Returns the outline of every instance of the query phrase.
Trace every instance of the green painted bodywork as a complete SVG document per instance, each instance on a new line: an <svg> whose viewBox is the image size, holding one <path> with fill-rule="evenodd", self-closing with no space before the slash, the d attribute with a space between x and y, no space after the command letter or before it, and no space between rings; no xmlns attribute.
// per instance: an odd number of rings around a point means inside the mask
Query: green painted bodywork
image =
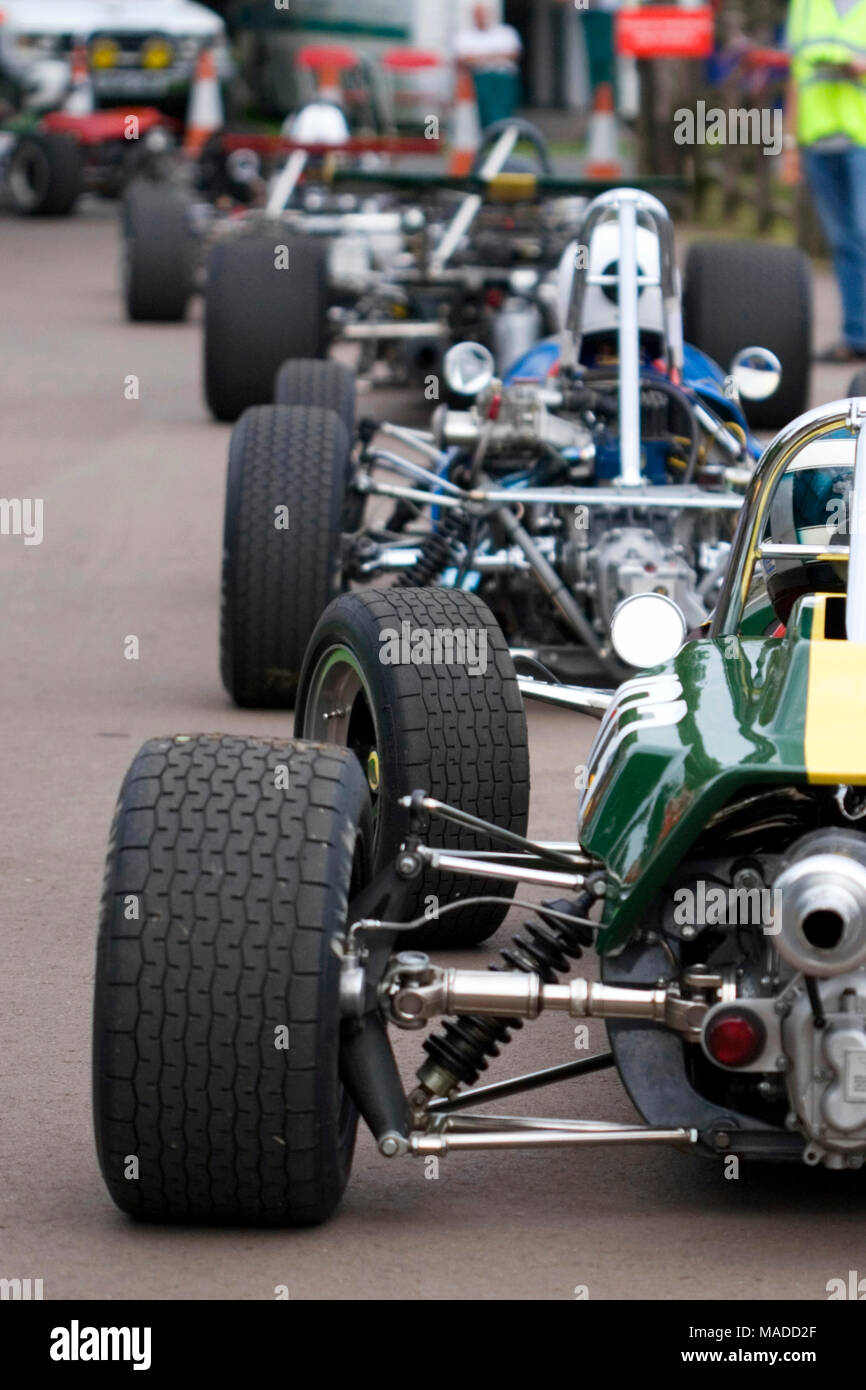
<svg viewBox="0 0 866 1390"><path fill-rule="evenodd" d="M804 746L810 643L800 627L781 639L723 637L689 642L671 662L647 672L620 688L599 730L588 765L589 785L582 801L579 837L583 848L606 862L608 884L603 925L597 943L600 954L610 954L626 944L651 900L718 811L742 788L807 783Z"/></svg>

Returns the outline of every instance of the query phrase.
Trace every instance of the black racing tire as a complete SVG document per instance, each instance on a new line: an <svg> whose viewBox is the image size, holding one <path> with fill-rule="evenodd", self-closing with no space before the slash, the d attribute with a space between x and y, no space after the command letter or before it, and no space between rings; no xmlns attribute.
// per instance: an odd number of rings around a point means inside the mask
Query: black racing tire
<svg viewBox="0 0 866 1390"><path fill-rule="evenodd" d="M324 613L313 634L302 671L295 716L296 736L350 746L367 772L374 798L374 873L393 860L409 826L408 813L398 799L418 789L517 834L526 834L529 803L529 760L524 707L507 643L490 610L475 595L447 589L393 589L341 595ZM473 675L470 662L387 664L381 659L389 633L402 634L404 622L412 630L485 631L486 661L476 661ZM436 947L471 946L490 936L509 910L507 901L446 914L411 933L405 944ZM424 871L405 919L425 914L433 897L442 905L461 897L492 894L509 901L515 884ZM438 818L431 818L428 842L435 847L470 850L497 848L488 837Z"/></svg>
<svg viewBox="0 0 866 1390"><path fill-rule="evenodd" d="M181 193L170 185L139 178L130 183L124 194L121 222L122 234L122 274L124 302L127 316L133 322L179 322L184 319L194 287L194 260L195 244L190 225L188 204Z"/></svg>
<svg viewBox="0 0 866 1390"><path fill-rule="evenodd" d="M351 440L354 434L356 402L356 374L345 365L335 361L311 359L290 359L281 365L277 373L274 386L274 404L289 406L307 405L331 409L339 415Z"/></svg>
<svg viewBox="0 0 866 1390"><path fill-rule="evenodd" d="M535 153L535 160L531 162L521 156L511 156L504 169L508 172L536 172L550 177L554 171L548 141L542 131L530 121L520 118L513 117L499 120L484 128L481 135L481 140L472 165L471 174L477 176L496 142L506 129L517 126L520 133L518 142L527 142L532 145Z"/></svg>
<svg viewBox="0 0 866 1390"><path fill-rule="evenodd" d="M218 242L211 250L206 266L204 303L204 388L207 405L217 420L234 421L247 407L271 402L277 369L287 358L324 358L328 344L327 320L328 298L326 245L317 239L286 235L276 228L270 235L246 235ZM284 259L277 247L287 247L288 267L279 269L276 261Z"/></svg>
<svg viewBox="0 0 866 1390"><path fill-rule="evenodd" d="M138 753L124 781L111 829L99 926L93 1028L94 1121L100 1166L110 1194L122 1210L140 1218L171 1222L305 1225L321 1222L335 1210L348 1178L358 1117L340 1082L339 963L331 948L335 934L345 931L348 903L367 878L371 832L369 798L356 760L341 750L271 740L220 735L150 740Z"/></svg>
<svg viewBox="0 0 866 1390"><path fill-rule="evenodd" d="M72 138L55 132L36 133L20 137L12 154L8 174L8 184L14 205L21 214L36 216L66 216L73 211L84 186L83 165L80 148Z"/></svg>
<svg viewBox="0 0 866 1390"><path fill-rule="evenodd" d="M866 369L860 369L851 379L847 393L848 397L866 397Z"/></svg>
<svg viewBox="0 0 866 1390"><path fill-rule="evenodd" d="M341 589L340 558L341 519L348 478L351 441L337 413L320 407L258 406L246 411L231 434L225 505L220 646L221 672L224 686L238 706L291 709L307 644L320 615ZM288 507L287 516L275 509Z"/></svg>
<svg viewBox="0 0 866 1390"><path fill-rule="evenodd" d="M783 368L783 380L775 396L764 402L743 402L744 411L753 429L777 430L808 408L811 366L812 307L811 273L808 259L799 248L756 243L719 241L692 244L687 254L683 306L685 340L710 355L725 372L737 351L756 344L777 353Z"/></svg>

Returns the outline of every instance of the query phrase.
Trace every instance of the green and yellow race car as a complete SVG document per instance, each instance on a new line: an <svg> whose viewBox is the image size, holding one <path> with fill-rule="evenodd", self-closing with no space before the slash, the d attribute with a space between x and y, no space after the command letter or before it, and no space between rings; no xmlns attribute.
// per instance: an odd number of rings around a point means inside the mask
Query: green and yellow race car
<svg viewBox="0 0 866 1390"><path fill-rule="evenodd" d="M866 1150L866 399L840 401L794 420L765 451L743 509L720 602L708 626L690 634L670 597L645 592L624 601L611 633L623 661L642 672L613 693L518 677L492 614L474 595L446 590L384 590L340 596L321 617L303 663L294 740L209 736L157 738L140 751L122 788L110 844L98 949L94 1041L95 1114L100 1162L110 1194L123 1210L152 1219L301 1224L323 1220L336 1208L348 1176L359 1113L385 1157L436 1156L467 1150L607 1144L667 1145L725 1158L789 1160L859 1170ZM524 700L532 697L601 716L585 777L577 839L543 843L526 838L529 784ZM614 1066L640 1115L633 1123L502 1115L492 1101ZM572 1051L573 1020L605 1018L610 1050L479 1087L478 1079L521 1024L546 1010L564 1014L563 1057ZM518 884L536 890L535 914L492 970L438 964L427 950L479 943L503 922ZM407 1089L391 1052L388 1029L425 1030L415 1082ZM587 947L600 957L600 981L573 969Z"/></svg>

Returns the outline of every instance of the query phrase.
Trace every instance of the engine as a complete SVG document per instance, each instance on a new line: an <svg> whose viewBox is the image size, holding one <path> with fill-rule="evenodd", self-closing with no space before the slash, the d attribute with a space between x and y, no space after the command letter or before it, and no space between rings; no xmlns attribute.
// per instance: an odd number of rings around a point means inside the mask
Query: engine
<svg viewBox="0 0 866 1390"><path fill-rule="evenodd" d="M730 527L723 516L695 509L628 507L624 497L614 505L567 506L559 502L527 506L523 522L546 559L553 563L604 641L614 612L622 600L647 590L661 593L676 601L691 628L702 624L712 606L714 581L722 572L729 549ZM472 480L524 477L530 486L617 488L619 465L615 394L583 385L543 387L533 383L520 383L504 388L495 381L467 411L440 407L433 422L436 447L457 450L471 460ZM647 482L668 483L686 468L682 457L676 458L678 405L662 392L645 386L640 397ZM520 579L512 569L512 611L528 641L545 641L548 636L519 598ZM497 594L487 593L488 600L497 611ZM612 420L600 414L605 408L612 412Z"/></svg>
<svg viewBox="0 0 866 1390"><path fill-rule="evenodd" d="M661 908L661 931L678 958L679 980L686 996L713 985L712 1002L700 1029L699 1047L689 1050L691 1082L702 1095L804 1137L803 1161L835 1168L860 1167L866 1158L866 835L843 826L824 826L801 835L781 854L767 837L769 818L761 827L752 814L752 841L762 836L771 852L692 862ZM787 808L769 795L754 800L780 822L796 809L797 818L827 816L829 792L794 797Z"/></svg>
<svg viewBox="0 0 866 1390"><path fill-rule="evenodd" d="M569 479L573 481L590 477L595 451L592 432L583 419L555 414L548 407L559 399L557 394L529 384L512 386L498 394L486 395L479 405L465 411L441 407L436 413L433 424L434 436L438 448L457 448L469 453L483 447L485 462L497 471L514 471L532 461L547 448L558 450L569 464Z"/></svg>
<svg viewBox="0 0 866 1390"><path fill-rule="evenodd" d="M812 1142L803 1155L808 1163L824 1162L828 1167L861 1166L866 1148L866 973L860 970L839 975L821 989L822 1025L819 1029L805 988L799 989L781 1028L783 1053L789 1063L788 1082L791 1110Z"/></svg>
<svg viewBox="0 0 866 1390"><path fill-rule="evenodd" d="M609 626L613 613L621 601L635 594L649 591L663 593L677 603L690 626L696 627L706 619L707 608L698 591L698 576L685 555L696 548L683 543L668 516L660 515L653 519L653 530L645 526L624 526L608 513L587 511L587 531L583 538L570 540L563 548L563 570L576 590L594 594L598 619L605 626Z"/></svg>
<svg viewBox="0 0 866 1390"><path fill-rule="evenodd" d="M792 1111L812 1141L806 1160L838 1166L844 1161L861 1163L866 1146L866 872L866 842L856 831L840 829L819 831L799 842L776 881L780 912L778 951L783 960L812 984L795 986L781 1019L782 1052L788 1062L787 1078Z"/></svg>

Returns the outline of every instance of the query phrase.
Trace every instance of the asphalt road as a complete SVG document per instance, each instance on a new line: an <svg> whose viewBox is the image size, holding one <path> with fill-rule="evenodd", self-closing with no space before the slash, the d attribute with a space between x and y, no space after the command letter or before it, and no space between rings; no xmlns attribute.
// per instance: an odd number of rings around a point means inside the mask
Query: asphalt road
<svg viewBox="0 0 866 1390"><path fill-rule="evenodd" d="M114 210L94 205L67 224L0 219L0 405L3 496L44 498L44 543L0 536L2 729L0 868L0 1276L43 1278L45 1298L268 1298L284 1283L293 1299L572 1299L584 1287L591 1299L823 1299L827 1281L862 1266L866 1179L801 1170L745 1169L731 1182L715 1164L667 1150L592 1150L450 1157L431 1180L419 1160L383 1161L362 1133L345 1205L331 1224L309 1232L206 1231L136 1227L114 1210L98 1174L91 1129L89 1067L91 987L103 854L114 800L126 766L145 737L184 731L281 732L285 717L234 710L221 689L217 668L218 569L228 428L210 423L199 396L200 326L130 326L120 318ZM595 725L562 712L531 711L534 833L563 838L573 834L576 802L572 769L584 760ZM629 1121L635 1117L612 1072L543 1092L542 1112ZM572 1025L552 1016L525 1027L490 1079L575 1057ZM818 294L821 341L835 330L834 291L825 279ZM849 373L831 369L816 380L816 401L844 394ZM396 1041L408 1078L421 1058L419 1038L409 1033ZM139 637L140 660L124 659L124 640ZM125 399L125 380L139 378L139 399ZM591 1024L592 1050L605 1045L601 1025Z"/></svg>

